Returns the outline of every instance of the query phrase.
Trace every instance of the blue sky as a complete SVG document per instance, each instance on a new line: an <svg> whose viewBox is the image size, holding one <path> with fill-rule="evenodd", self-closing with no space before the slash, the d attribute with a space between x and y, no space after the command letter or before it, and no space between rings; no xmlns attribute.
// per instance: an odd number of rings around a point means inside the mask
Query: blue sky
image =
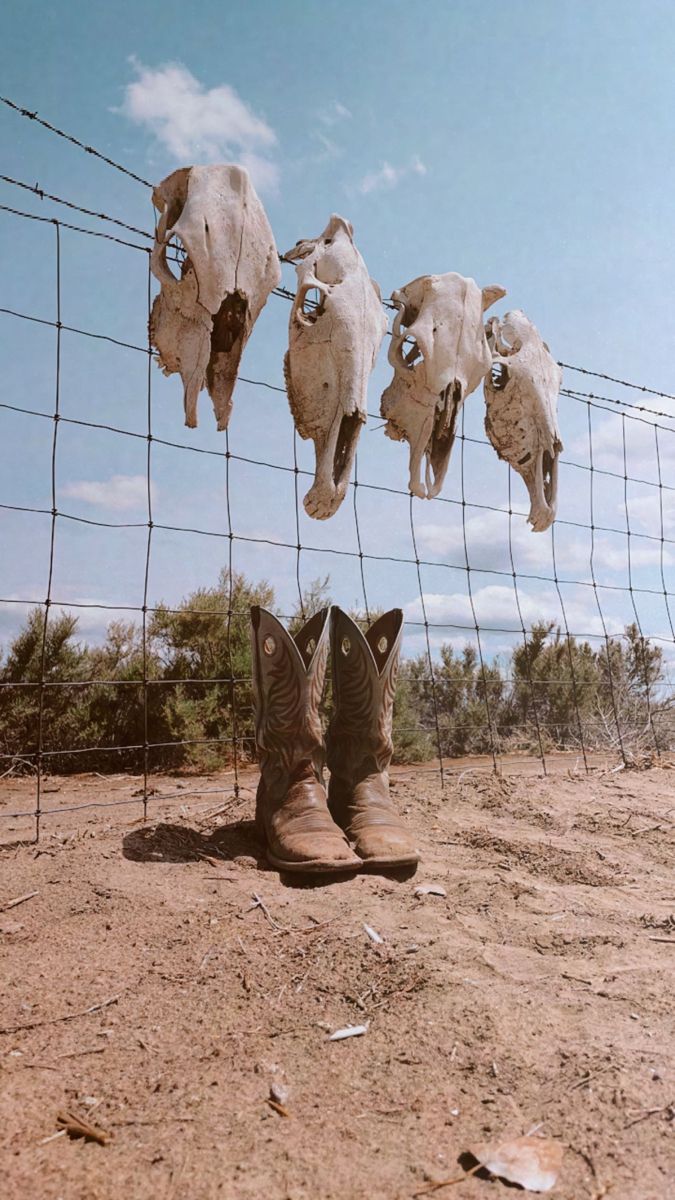
<svg viewBox="0 0 675 1200"><path fill-rule="evenodd" d="M4 31L3 93L153 181L193 161L246 161L254 174L281 251L321 230L333 211L352 220L358 245L384 296L421 273L453 270L508 289L496 312L523 307L561 360L674 392L672 295L675 93L671 4L654 0L645 3L517 0L507 5L428 0L415 11L404 3L207 2L191 9L170 3L48 5L11 3ZM63 423L58 431L58 507L72 516L139 525L117 530L58 520L53 596L64 603L138 605L142 600L145 541L145 442ZM147 229L153 221L148 190L5 108L0 113L3 173ZM145 338L147 267L144 253L62 230L62 321L142 346ZM508 472L489 447L468 442L464 449L465 518L474 599L480 624L510 630L519 627L511 578L507 517L472 505L508 506ZM456 445L441 502L414 502L417 533L427 608L435 649L445 638L461 644L472 621L464 560L461 498L461 448ZM64 415L145 432L146 362L142 354L63 332L60 406ZM224 459L152 447L154 521L225 533ZM54 320L54 229L0 212L3 307ZM571 630L598 635L602 627L589 579L589 533L564 522L588 522L590 475L576 466L562 465L556 544L559 575L582 582L562 587ZM22 600L45 597L49 518L0 509L0 594L17 602L0 606L0 639L6 642L27 610ZM1 410L0 502L49 509L51 422ZM231 461L232 527L245 537L296 543L293 475ZM54 330L0 315L5 402L53 411ZM224 538L154 530L148 602L176 602L191 588L212 583L228 555ZM229 433L232 454L287 466L293 463L293 428L285 397L241 382ZM300 516L303 584L330 571L334 598L348 607L363 602L358 559L327 554L327 548L357 549L351 494L336 517L324 524ZM628 473L648 482L627 486L632 530L661 535L654 427L627 421ZM357 495L364 552L411 558L407 498L362 488ZM161 439L224 451L204 393L197 432L183 428L180 381L153 370L153 431ZM241 375L281 386L289 304L272 296L246 350ZM595 567L610 632L635 616L627 593L626 535L597 533ZM274 583L284 612L295 600L295 554L287 548L236 541L233 566ZM406 490L407 448L388 441L373 419L360 437L359 474L362 480ZM415 566L364 561L370 604L402 605L413 622L422 615ZM515 477L512 540L516 570L550 577L552 537L528 532L525 486ZM593 410L595 465L623 474L621 417ZM566 463L589 464L585 406L563 396L559 407ZM595 524L626 529L623 479L595 474ZM633 538L633 584L661 593L661 543ZM561 617L552 582L522 579L519 595L526 620ZM663 595L634 593L644 631L673 642ZM0 183L0 203L69 221L69 212ZM376 413L390 373L383 348L369 388L369 412ZM565 385L639 401L639 395L567 372ZM466 401L466 433L481 440L484 403L480 390ZM673 479L675 433L659 431L663 482ZM99 639L110 612L82 610L81 633ZM675 493L663 491L665 534L675 538ZM507 649L511 633L484 634L487 654ZM674 547L665 545L662 564L672 590ZM421 629L409 626L407 649L422 649ZM311 469L311 446L299 444L300 464ZM675 403L652 397L653 407L675 414ZM74 223L105 230L94 220L74 216ZM295 272L285 265L283 283L292 288Z"/></svg>

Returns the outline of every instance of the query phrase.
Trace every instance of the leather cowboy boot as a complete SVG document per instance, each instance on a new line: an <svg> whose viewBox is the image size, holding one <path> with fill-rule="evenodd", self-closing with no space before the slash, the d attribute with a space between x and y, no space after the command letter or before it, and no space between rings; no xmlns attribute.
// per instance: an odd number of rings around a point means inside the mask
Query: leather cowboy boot
<svg viewBox="0 0 675 1200"><path fill-rule="evenodd" d="M337 607L332 610L331 627L333 696L335 709L327 734L327 761L330 772L329 808L337 823L345 830L357 853L366 865L399 866L416 864L420 857L413 840L397 813L389 791L388 769L393 749L391 733L395 687L403 628L403 614L399 608L382 615L364 635L348 615Z"/></svg>
<svg viewBox="0 0 675 1200"><path fill-rule="evenodd" d="M305 872L349 871L361 865L329 813L323 779L324 747L319 707L324 685L328 652L328 608L316 614L293 638L272 614L257 606L251 608L253 675L255 703L256 741L259 749L261 775L257 793L256 824L266 844L268 861L280 870Z"/></svg>

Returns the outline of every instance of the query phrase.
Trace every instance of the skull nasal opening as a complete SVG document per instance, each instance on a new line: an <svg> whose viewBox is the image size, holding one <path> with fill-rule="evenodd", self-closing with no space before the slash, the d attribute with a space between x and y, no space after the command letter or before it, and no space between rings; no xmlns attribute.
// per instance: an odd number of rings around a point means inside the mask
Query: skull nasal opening
<svg viewBox="0 0 675 1200"><path fill-rule="evenodd" d="M359 413L353 413L343 417L340 426L334 458L333 467L333 480L336 485L340 483L345 472L351 465L350 452L360 430L361 420Z"/></svg>
<svg viewBox="0 0 675 1200"><path fill-rule="evenodd" d="M245 329L248 310L248 302L243 293L236 291L225 296L218 312L214 317L211 344L212 353L229 353L241 337Z"/></svg>

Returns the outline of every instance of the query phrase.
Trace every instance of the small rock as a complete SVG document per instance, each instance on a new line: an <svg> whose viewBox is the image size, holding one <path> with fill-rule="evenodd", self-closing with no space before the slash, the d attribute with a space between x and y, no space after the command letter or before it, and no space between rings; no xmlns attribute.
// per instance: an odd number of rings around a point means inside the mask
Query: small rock
<svg viewBox="0 0 675 1200"><path fill-rule="evenodd" d="M270 1087L270 1098L281 1106L285 1106L289 1098L290 1094L289 1088L279 1083L273 1083Z"/></svg>

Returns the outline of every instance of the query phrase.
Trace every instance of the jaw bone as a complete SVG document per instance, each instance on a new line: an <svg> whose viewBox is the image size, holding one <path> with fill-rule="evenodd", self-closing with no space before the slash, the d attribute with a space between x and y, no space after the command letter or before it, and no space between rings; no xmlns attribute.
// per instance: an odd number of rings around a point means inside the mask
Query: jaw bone
<svg viewBox="0 0 675 1200"><path fill-rule="evenodd" d="M367 385L386 327L379 289L369 276L364 262L354 243L352 224L334 214L320 237L300 241L283 258L297 263L298 286L289 322L289 348L284 361L285 380L291 410L299 436L314 441L316 462L314 483L303 500L308 515L321 521L335 514L346 493L361 426L365 422Z"/></svg>
<svg viewBox="0 0 675 1200"><path fill-rule="evenodd" d="M394 321L388 358L394 369L394 378L381 397L381 415L386 419L385 434L395 440L406 440L410 443L409 489L413 495L429 499L439 494L444 481L455 436L458 415L466 396L476 389L490 367L490 356L483 327L483 312L506 293L498 284L480 289L476 283L455 273L419 277L395 293L392 298L399 309ZM421 480L422 459L426 459L424 484Z"/></svg>
<svg viewBox="0 0 675 1200"><path fill-rule="evenodd" d="M513 310L502 319L492 318L487 325L487 335L492 354L492 369L484 384L486 407L485 427L488 437L499 456L521 475L527 487L531 504L528 521L536 533L547 530L556 518L558 459L563 448L557 420L557 401L562 379L562 370L554 360L536 328L520 310Z"/></svg>
<svg viewBox="0 0 675 1200"><path fill-rule="evenodd" d="M153 203L161 213L151 258L151 269L161 286L150 316L150 338L165 374L180 373L184 387L185 424L192 428L197 426L197 398L204 385L211 396L219 430L227 429L240 359L252 329L272 289L280 282L281 274L273 235L263 208L244 168L230 164L182 168L172 173L153 190ZM178 280L167 263L167 247L175 236L186 252Z"/></svg>

